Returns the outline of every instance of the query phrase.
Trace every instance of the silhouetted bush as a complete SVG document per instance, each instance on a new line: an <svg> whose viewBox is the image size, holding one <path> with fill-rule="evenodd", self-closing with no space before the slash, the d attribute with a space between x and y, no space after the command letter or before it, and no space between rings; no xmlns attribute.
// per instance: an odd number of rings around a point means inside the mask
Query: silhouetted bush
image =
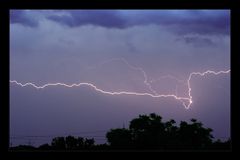
<svg viewBox="0 0 240 160"><path fill-rule="evenodd" d="M109 144L99 144L95 145L95 138L89 139L81 137L75 137L70 135L66 137L56 137L52 139L51 145L47 144L40 145L38 148L28 145L21 145L14 147L9 148L12 150L22 151L47 150L97 150L126 149L156 149L161 151L168 150L221 150L230 149L231 145L231 141L230 139L224 142L218 140L213 143L212 129L203 127L203 124L195 119L191 119L190 123L183 121L181 121L179 126L176 126L176 122L172 119L163 123L162 117L153 113L147 115L139 115L139 117L134 119L130 121L129 129L127 128L120 128L112 129L106 133L106 137Z"/></svg>
<svg viewBox="0 0 240 160"><path fill-rule="evenodd" d="M129 129L124 128L120 129L111 129L106 135L108 141L110 145L114 148L120 148L124 149L128 148L141 149L165 149L163 150L170 149L204 149L209 148L212 144L212 140L213 136L211 135L212 129L203 127L202 123L197 121L196 119L191 119L191 123L188 123L182 120L179 127L175 125L175 121L172 120L165 122L162 121L162 117L153 113L149 115L139 115L139 117L132 120L130 123Z"/></svg>

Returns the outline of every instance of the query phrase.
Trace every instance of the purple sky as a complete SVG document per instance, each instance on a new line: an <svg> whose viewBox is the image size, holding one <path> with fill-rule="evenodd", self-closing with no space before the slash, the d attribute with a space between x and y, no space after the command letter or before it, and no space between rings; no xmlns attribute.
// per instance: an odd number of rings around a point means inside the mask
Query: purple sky
<svg viewBox="0 0 240 160"><path fill-rule="evenodd" d="M103 90L111 92L125 91L143 93L152 93L144 82L144 75L137 67L143 69L153 89L158 94L173 94L184 97L188 97L187 79L191 72L203 72L207 70L217 71L230 69L230 10L225 10L10 10L10 79L23 83L31 82L39 86L49 83L59 82L68 84L86 82L91 83ZM11 82L10 89L10 136L17 137L10 140L13 145L31 143L36 145L48 142L52 135L57 136L72 135L95 138L97 143L104 143L105 132L112 128L123 127L123 123L127 127L130 120L141 114L148 114L154 112L162 116L164 120L174 119L178 122L192 118L198 119L207 127L212 128L214 137L224 139L230 137L230 74L224 74L216 75L210 74L203 77L195 75L191 80L193 103L189 110L185 109L181 102L171 97L165 98L154 98L147 96L121 95L110 95L97 92L91 87L85 86L70 88L59 86L53 86L42 89L37 89L31 86L23 87ZM22 138L18 136L47 136L45 137Z"/></svg>

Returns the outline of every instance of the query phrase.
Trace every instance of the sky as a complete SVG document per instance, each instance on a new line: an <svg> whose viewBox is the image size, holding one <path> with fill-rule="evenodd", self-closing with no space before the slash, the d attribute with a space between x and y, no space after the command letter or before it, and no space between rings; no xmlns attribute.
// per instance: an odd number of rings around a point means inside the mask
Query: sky
<svg viewBox="0 0 240 160"><path fill-rule="evenodd" d="M203 73L208 70L216 72L230 70L230 10L225 10L10 10L10 80L15 82L10 84L10 141L11 145L25 144L38 145L44 143L50 143L52 136L62 136L71 135L87 137L94 137L97 143L106 143L105 135L111 128L128 127L129 121L141 114L157 113L162 116L164 121L174 118L177 122L186 121L195 118L202 122L205 127L213 128L213 137L225 140L230 137L230 72L218 74L193 75L188 83L189 76L194 72ZM123 92L146 93L152 95L172 95L189 98L189 87L191 87L191 95L193 103L186 109L183 103L188 104L186 100L182 101L171 97L154 97L146 95L123 94L113 95L100 92ZM77 86L69 88L60 85L54 86L48 86L42 89L38 89L32 85L20 86L30 82L38 87L51 83L63 83L69 85L73 84L86 83L94 85L96 88L86 85Z"/></svg>

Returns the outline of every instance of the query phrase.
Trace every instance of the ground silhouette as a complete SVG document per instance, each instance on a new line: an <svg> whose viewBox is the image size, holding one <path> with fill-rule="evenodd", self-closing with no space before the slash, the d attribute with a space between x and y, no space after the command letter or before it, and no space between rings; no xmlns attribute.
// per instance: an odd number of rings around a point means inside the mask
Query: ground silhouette
<svg viewBox="0 0 240 160"><path fill-rule="evenodd" d="M150 150L157 150L161 151L174 150L231 150L231 141L230 139L224 142L218 139L217 141L213 141L213 137L211 133L213 130L210 128L205 128L202 123L195 119L191 119L189 123L184 121L179 122L181 123L177 127L175 120L172 119L163 123L161 116L154 113L152 113L148 115L139 115L139 117L132 120L130 122L129 128L120 128L112 129L106 133L106 136L108 143L102 144L95 144L94 138L90 139L79 137L70 136L64 137L57 137L53 138L51 144L43 144L38 147L34 147L29 145L20 145L15 147L11 147L10 150L19 150L23 151L36 150L70 151L83 150Z"/></svg>

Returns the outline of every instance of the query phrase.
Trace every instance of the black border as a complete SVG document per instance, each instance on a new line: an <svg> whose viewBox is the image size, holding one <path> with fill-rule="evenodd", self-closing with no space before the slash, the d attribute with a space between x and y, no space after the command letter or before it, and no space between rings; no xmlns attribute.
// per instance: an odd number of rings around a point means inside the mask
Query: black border
<svg viewBox="0 0 240 160"><path fill-rule="evenodd" d="M238 152L238 146L240 146L239 136L240 134L239 130L240 124L239 125L240 119L240 112L237 92L240 88L238 84L239 80L237 75L238 75L237 68L240 61L238 54L240 53L240 36L239 32L240 26L238 23L240 15L240 10L237 4L237 0L167 0L148 0L144 1L136 0L124 0L120 1L108 0L79 0L74 1L66 0L2 0L0 3L0 18L1 22L0 29L1 40L0 63L0 68L1 72L0 77L0 91L1 95L0 116L0 127L1 125L0 134L0 157L4 152L8 155L14 154L8 150L9 144L9 10L12 9L230 9L231 11L231 127L232 149L229 153ZM21 155L27 154L26 153L17 153Z"/></svg>
<svg viewBox="0 0 240 160"><path fill-rule="evenodd" d="M145 0L147 1L141 0L125 0L121 1L111 0L80 0L82 1L74 0L47 0L49 1L41 0L34 0L36 1L28 0L3 0L2 4L3 4L4 8L12 8L25 9L23 8L40 9L46 8L57 9L61 8L68 9L74 9L105 8L122 9L122 8L126 9L130 9L134 8L143 9L147 8L150 9L176 9L181 8L190 9L213 8L217 9L219 8L224 9L230 8L230 7L235 5L237 1L238 0L182 0Z"/></svg>

